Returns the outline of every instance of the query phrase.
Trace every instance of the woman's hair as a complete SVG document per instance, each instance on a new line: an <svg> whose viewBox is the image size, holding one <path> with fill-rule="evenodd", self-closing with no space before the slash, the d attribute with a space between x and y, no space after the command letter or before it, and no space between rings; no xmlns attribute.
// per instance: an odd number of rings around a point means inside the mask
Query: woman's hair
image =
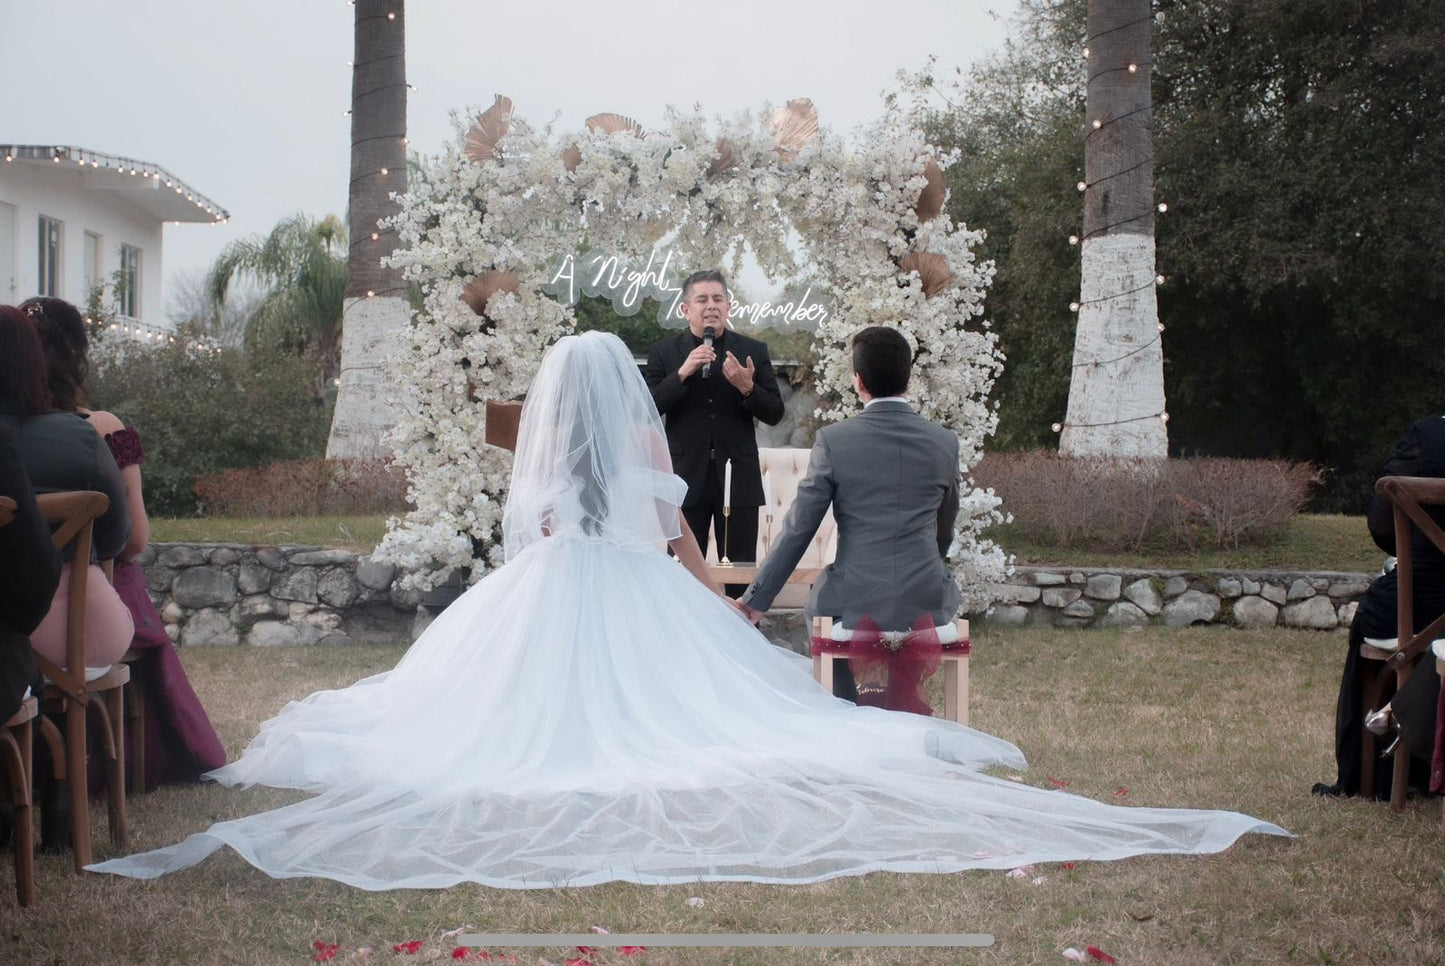
<svg viewBox="0 0 1445 966"><path fill-rule="evenodd" d="M88 403L87 383L89 374L88 336L82 315L74 305L62 299L39 296L25 300L20 307L34 322L49 366L48 390L50 406L57 410L74 411Z"/></svg>
<svg viewBox="0 0 1445 966"><path fill-rule="evenodd" d="M22 421L52 408L48 401L46 360L36 328L31 318L15 306L0 305L0 397L12 404L18 418Z"/></svg>

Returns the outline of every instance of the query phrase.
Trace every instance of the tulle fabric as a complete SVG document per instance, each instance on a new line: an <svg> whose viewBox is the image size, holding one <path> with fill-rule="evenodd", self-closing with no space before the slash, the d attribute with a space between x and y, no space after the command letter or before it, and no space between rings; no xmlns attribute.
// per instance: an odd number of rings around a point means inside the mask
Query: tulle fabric
<svg viewBox="0 0 1445 966"><path fill-rule="evenodd" d="M93 865L92 870L148 878L194 864L225 844L273 877L323 876L369 890L444 887L464 882L511 888L724 880L802 883L873 871L942 872L1059 860L1110 859L1147 852L1215 852L1247 832L1288 833L1239 813L1118 807L987 776L985 765L1026 766L1020 750L1003 740L944 720L853 705L829 695L812 680L806 659L774 646L663 551L661 540L679 534L678 509L686 488L673 475L655 411L630 356L616 337L591 334L561 340L545 358L524 409L505 525L508 563L461 596L422 635L393 670L289 704L266 724L240 759L209 776L228 785L262 784L315 791L316 798L214 826L171 847Z"/></svg>
<svg viewBox="0 0 1445 966"><path fill-rule="evenodd" d="M94 870L146 878L191 865L226 844L273 877L323 876L369 890L443 887L463 882L510 888L590 885L616 879L651 884L711 879L806 883L869 871L940 872L1051 861L1116 858L1147 852L1214 852L1250 831L1284 834L1278 827L1237 813L1118 807L980 774L988 763L1024 768L1022 753L1008 742L943 720L852 706L815 685L803 659L772 645L664 554L562 538L539 543L470 590L444 612L391 671L287 705L238 760L210 776L231 785L262 784L318 791L313 800L216 825L173 847L94 865Z"/></svg>
<svg viewBox="0 0 1445 966"><path fill-rule="evenodd" d="M559 537L604 542L631 548L653 547L680 534L680 507L686 484L674 475L661 421L639 369L621 340L607 333L591 332L562 339L547 351L522 411L511 484L503 525L506 557L508 561L540 539Z"/></svg>

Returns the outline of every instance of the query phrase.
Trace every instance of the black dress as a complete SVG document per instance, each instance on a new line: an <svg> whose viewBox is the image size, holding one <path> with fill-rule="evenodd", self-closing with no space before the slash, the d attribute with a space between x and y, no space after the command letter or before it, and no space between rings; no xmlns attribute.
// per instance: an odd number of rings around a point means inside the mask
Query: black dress
<svg viewBox="0 0 1445 966"><path fill-rule="evenodd" d="M1361 599L1349 632L1347 655L1337 702L1336 731L1337 784L1315 786L1318 793L1360 795L1363 717L1374 708L1364 708L1360 687L1362 664L1360 648L1364 638L1397 638L1397 575L1393 569L1375 580ZM1392 699L1392 708L1411 754L1408 786L1421 790L1428 789L1440 680L1428 650L1402 691ZM1381 475L1429 477L1445 477L1445 415L1422 418L1404 431ZM1412 528L1415 631L1445 612L1445 556L1416 528ZM1369 531L1376 544L1388 554L1396 554L1391 504L1379 497L1372 497L1368 514ZM1389 799L1395 759L1380 762L1373 797ZM1445 507L1431 507L1427 512L1445 527Z"/></svg>

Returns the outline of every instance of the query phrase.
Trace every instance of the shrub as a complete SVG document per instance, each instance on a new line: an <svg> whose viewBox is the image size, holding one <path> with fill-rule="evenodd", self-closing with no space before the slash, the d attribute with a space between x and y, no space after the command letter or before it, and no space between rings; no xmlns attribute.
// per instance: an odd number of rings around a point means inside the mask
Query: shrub
<svg viewBox="0 0 1445 966"><path fill-rule="evenodd" d="M403 472L386 460L333 460L317 459L279 462L259 467L233 469L203 476L195 482L195 493L208 515L240 517L283 517L309 515L345 515L400 511L405 509L406 483Z"/></svg>
<svg viewBox="0 0 1445 966"><path fill-rule="evenodd" d="M281 460L319 458L324 452L331 414L329 401L316 398L315 366L299 359L226 350L218 354L191 350L180 343L155 348L108 339L91 351L96 365L91 388L94 406L112 411L141 434L147 455L143 469L146 503L151 513L161 516L183 516L195 513L194 483L199 476L232 468L254 466Z"/></svg>
<svg viewBox="0 0 1445 966"><path fill-rule="evenodd" d="M1156 463L1104 458L1065 458L1047 451L987 453L973 472L974 481L999 495L1017 530L1030 541L1062 547L1134 552L1149 548L1194 550L1204 545L1225 548L1267 544L1281 533L1290 519L1307 503L1311 487L1321 482L1318 470L1309 464L1282 461L1215 458L1173 459Z"/></svg>

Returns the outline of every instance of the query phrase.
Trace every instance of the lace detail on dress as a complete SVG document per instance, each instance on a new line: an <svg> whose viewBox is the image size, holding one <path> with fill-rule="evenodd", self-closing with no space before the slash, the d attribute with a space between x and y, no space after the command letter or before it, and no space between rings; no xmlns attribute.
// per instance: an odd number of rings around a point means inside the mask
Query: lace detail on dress
<svg viewBox="0 0 1445 966"><path fill-rule="evenodd" d="M126 427L103 437L110 449L118 467L122 469L132 465L140 465L144 460L144 453L139 434L134 428Z"/></svg>

